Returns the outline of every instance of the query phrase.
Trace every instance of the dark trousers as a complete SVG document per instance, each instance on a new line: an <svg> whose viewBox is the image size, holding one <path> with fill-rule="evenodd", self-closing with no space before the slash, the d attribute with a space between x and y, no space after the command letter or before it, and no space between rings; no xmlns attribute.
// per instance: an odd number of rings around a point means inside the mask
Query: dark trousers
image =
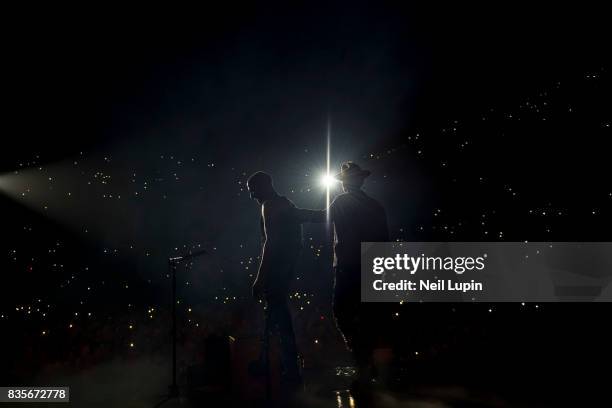
<svg viewBox="0 0 612 408"><path fill-rule="evenodd" d="M369 304L361 303L360 294L360 271L358 266L351 268L335 267L335 278L333 300L333 310L337 328L341 332L347 347L352 353L358 367L362 369L368 366L371 362L372 353L375 347L378 335L377 330L377 317L373 315Z"/></svg>
<svg viewBox="0 0 612 408"><path fill-rule="evenodd" d="M298 381L300 377L298 363L298 356L292 320L288 304L288 293L285 291L271 291L265 295L266 308L265 313L265 320L266 342L264 346L267 353L269 349L269 334L278 334L280 342L281 361L284 379L291 381Z"/></svg>

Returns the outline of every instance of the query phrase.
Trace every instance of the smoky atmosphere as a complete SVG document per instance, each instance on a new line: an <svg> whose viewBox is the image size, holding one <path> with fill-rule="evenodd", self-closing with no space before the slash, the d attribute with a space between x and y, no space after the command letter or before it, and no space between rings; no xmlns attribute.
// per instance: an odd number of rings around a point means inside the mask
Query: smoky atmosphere
<svg viewBox="0 0 612 408"><path fill-rule="evenodd" d="M611 398L605 384L612 357L607 326L612 291L608 241L612 241L612 184L608 176L612 117L609 26L603 7L585 4L548 6L507 2L486 6L458 4L424 6L423 2L282 2L203 4L196 8L35 5L6 8L2 24L0 198L3 219L0 240L0 333L0 405L99 407L249 406L258 407L520 407L607 406ZM400 254L413 243L470 243L475 254L483 244L584 243L590 252L567 252L553 262L555 280L547 298L536 296L537 267L526 280L524 293L502 285L503 300L472 293L462 299L423 301L416 295L375 302L364 298L364 273L369 273L364 242L387 243L372 273L401 273ZM432 278L423 287L487 292L461 271L451 278L466 278L469 287ZM497 267L509 282L525 275L507 272L516 262ZM474 265L493 269L493 256L476 256ZM567 278L566 272L586 277L586 284ZM442 256L444 245L430 255Z"/></svg>

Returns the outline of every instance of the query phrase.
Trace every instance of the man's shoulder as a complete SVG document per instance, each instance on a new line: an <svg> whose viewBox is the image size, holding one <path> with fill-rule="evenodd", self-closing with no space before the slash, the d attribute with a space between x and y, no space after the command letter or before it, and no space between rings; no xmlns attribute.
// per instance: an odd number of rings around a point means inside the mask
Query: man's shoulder
<svg viewBox="0 0 612 408"><path fill-rule="evenodd" d="M336 196L332 202L331 206L341 204L347 200L350 196L350 193L346 192L344 192Z"/></svg>
<svg viewBox="0 0 612 408"><path fill-rule="evenodd" d="M285 196L280 196L279 198L283 204L283 205L291 207L296 207L296 206L290 199Z"/></svg>
<svg viewBox="0 0 612 408"><path fill-rule="evenodd" d="M295 204L290 200L284 196L279 196L274 198L267 200L262 203L262 210L264 213L272 211L274 212L283 210L287 208L294 208Z"/></svg>
<svg viewBox="0 0 612 408"><path fill-rule="evenodd" d="M384 210L384 208L380 202L381 201L379 201L363 191L361 191L361 194L374 206Z"/></svg>
<svg viewBox="0 0 612 408"><path fill-rule="evenodd" d="M365 193L362 189L358 191L346 192L341 194L337 196L333 203L337 206L350 206L357 205L361 207L365 206L371 209L375 209L384 212L384 208L380 202L374 198Z"/></svg>

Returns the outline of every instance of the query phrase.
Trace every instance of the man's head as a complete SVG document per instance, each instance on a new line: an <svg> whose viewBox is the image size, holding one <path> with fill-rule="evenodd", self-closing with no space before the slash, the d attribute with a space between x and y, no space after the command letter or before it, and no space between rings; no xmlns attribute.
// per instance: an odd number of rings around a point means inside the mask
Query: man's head
<svg viewBox="0 0 612 408"><path fill-rule="evenodd" d="M342 184L343 189L345 192L357 190L361 189L366 178L371 174L370 171L361 169L361 167L355 163L351 161L347 161L341 165L341 172L335 176L335 179L339 180Z"/></svg>
<svg viewBox="0 0 612 408"><path fill-rule="evenodd" d="M258 171L249 177L247 184L247 188L250 194L251 199L255 199L259 204L263 204L263 202L272 197L275 193L273 185L271 176L264 172Z"/></svg>

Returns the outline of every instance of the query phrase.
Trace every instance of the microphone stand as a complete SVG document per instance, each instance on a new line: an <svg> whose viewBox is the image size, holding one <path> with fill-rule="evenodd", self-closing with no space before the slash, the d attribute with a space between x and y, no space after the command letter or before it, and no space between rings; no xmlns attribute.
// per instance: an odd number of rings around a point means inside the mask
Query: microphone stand
<svg viewBox="0 0 612 408"><path fill-rule="evenodd" d="M177 382L177 357L176 353L177 339L177 319L176 306L177 302L176 297L176 271L178 264L208 253L205 249L194 252L190 252L182 256L168 258L168 266L171 277L172 309L172 327L171 331L172 343L172 383L169 387L167 398L155 405L155 408L159 407L170 400L179 397L179 388Z"/></svg>

